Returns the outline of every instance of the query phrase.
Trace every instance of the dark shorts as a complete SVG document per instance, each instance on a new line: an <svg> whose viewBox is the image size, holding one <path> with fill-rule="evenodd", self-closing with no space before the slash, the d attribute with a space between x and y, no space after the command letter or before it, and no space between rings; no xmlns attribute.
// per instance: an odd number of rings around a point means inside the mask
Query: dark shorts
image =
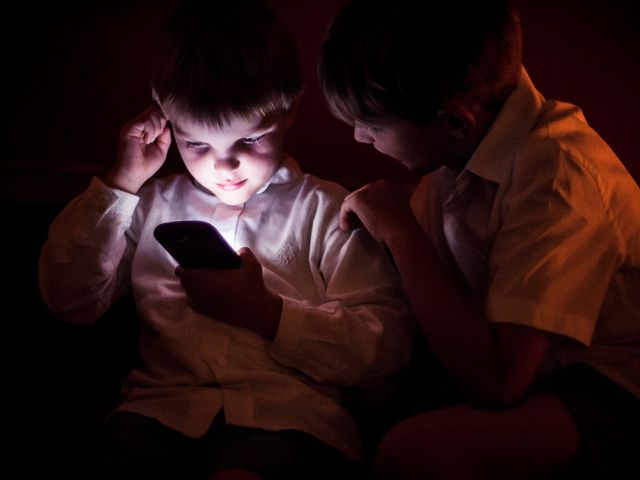
<svg viewBox="0 0 640 480"><path fill-rule="evenodd" d="M543 384L542 389L556 395L565 404L572 414L580 432L582 443L581 453L568 476L562 478L599 479L630 478L626 472L638 472L638 457L640 453L640 400L596 370L586 365L577 364L555 375Z"/></svg>
<svg viewBox="0 0 640 480"><path fill-rule="evenodd" d="M231 468L251 471L269 479L329 478L336 475L342 479L341 471L346 476L358 475L363 467L330 446L303 432L292 430L272 431L227 425L222 413L217 416L205 436L199 439L190 438L160 423L154 419L129 412L117 412L109 418L96 449L96 477L106 479L201 479L214 472Z"/></svg>

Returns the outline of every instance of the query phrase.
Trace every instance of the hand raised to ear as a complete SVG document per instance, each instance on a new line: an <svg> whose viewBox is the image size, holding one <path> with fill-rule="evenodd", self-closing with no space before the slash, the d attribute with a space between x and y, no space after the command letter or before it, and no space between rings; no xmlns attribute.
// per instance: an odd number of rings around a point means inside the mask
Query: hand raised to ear
<svg viewBox="0 0 640 480"><path fill-rule="evenodd" d="M167 123L167 119L157 105L152 105L146 109L123 127L120 134L118 151L115 163L105 178L105 183L109 186L135 194L144 183L159 170L165 161L171 142L171 133Z"/></svg>

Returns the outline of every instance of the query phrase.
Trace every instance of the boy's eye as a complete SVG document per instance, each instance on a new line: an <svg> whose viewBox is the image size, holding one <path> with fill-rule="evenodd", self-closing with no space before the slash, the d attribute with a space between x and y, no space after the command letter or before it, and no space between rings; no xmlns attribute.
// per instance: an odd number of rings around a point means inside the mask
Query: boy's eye
<svg viewBox="0 0 640 480"><path fill-rule="evenodd" d="M267 134L263 134L253 137L247 137L242 139L242 143L249 145L257 144L260 143L265 136Z"/></svg>
<svg viewBox="0 0 640 480"><path fill-rule="evenodd" d="M185 144L187 148L191 149L195 149L199 150L204 149L207 147L207 144L200 142L191 142L187 141Z"/></svg>

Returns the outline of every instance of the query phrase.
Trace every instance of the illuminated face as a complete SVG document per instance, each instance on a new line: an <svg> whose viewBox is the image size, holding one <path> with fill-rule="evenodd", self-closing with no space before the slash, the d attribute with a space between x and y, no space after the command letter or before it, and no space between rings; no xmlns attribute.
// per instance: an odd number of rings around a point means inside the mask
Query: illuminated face
<svg viewBox="0 0 640 480"><path fill-rule="evenodd" d="M444 130L439 122L435 120L422 125L418 125L410 121L397 118L380 118L372 122L355 120L353 124L355 140L362 143L369 143L378 151L393 158L412 172L421 175L428 173L446 164L451 158L450 147L447 143L449 136Z"/></svg>
<svg viewBox="0 0 640 480"><path fill-rule="evenodd" d="M283 144L285 132L292 122L293 112L277 112L266 116L257 115L249 120L237 117L220 128L200 124L192 121L185 115L179 115L171 119L175 140L185 165L195 180L214 194L224 203L230 205L238 205L244 203L266 184L276 171L283 157Z"/></svg>

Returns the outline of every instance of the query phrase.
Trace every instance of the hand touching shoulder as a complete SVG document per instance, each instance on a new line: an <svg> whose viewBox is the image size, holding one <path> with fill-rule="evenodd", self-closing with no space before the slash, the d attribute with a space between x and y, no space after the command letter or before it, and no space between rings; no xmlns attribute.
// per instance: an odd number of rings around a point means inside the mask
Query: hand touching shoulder
<svg viewBox="0 0 640 480"><path fill-rule="evenodd" d="M411 191L401 186L385 180L380 180L373 183L368 184L348 195L343 202L340 215L340 225L342 229L347 230L361 226L367 229L374 238L381 243L388 244L395 235L401 235L406 226L416 222L409 202Z"/></svg>

